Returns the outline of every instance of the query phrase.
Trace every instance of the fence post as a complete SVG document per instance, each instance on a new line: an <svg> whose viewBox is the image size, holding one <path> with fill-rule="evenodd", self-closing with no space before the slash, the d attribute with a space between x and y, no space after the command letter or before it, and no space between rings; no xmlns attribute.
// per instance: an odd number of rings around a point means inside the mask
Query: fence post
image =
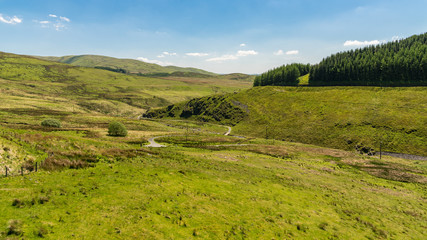
<svg viewBox="0 0 427 240"><path fill-rule="evenodd" d="M36 162L35 165L35 172L39 171L38 170L38 162Z"/></svg>
<svg viewBox="0 0 427 240"><path fill-rule="evenodd" d="M24 167L21 166L21 176L25 175L24 174Z"/></svg>
<svg viewBox="0 0 427 240"><path fill-rule="evenodd" d="M6 165L5 167L5 175L7 178L8 174L8 169Z"/></svg>

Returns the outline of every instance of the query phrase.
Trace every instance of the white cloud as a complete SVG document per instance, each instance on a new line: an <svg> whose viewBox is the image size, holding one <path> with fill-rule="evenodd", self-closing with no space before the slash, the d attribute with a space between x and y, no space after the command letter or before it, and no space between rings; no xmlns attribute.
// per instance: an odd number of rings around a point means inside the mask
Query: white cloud
<svg viewBox="0 0 427 240"><path fill-rule="evenodd" d="M283 55L284 54L283 50L279 49L281 50L277 50L279 51L273 53L274 55L279 56Z"/></svg>
<svg viewBox="0 0 427 240"><path fill-rule="evenodd" d="M344 46L362 46L373 45L377 45L381 43L379 40L365 41L361 41L355 40L353 41L349 40L344 43Z"/></svg>
<svg viewBox="0 0 427 240"><path fill-rule="evenodd" d="M286 55L298 55L299 53L299 51L297 50L290 50L292 51L288 51L287 50Z"/></svg>
<svg viewBox="0 0 427 240"><path fill-rule="evenodd" d="M164 66L174 65L173 64L169 62L165 62L157 60L153 60L146 58L142 57L138 57L137 60L143 61L143 62L156 64Z"/></svg>
<svg viewBox="0 0 427 240"><path fill-rule="evenodd" d="M177 56L177 53L172 53L165 51L166 52L162 52L162 54L157 56L159 58L163 58L167 56Z"/></svg>
<svg viewBox="0 0 427 240"><path fill-rule="evenodd" d="M220 57L211 58L206 60L206 61L211 62L221 62L231 60L236 60L239 58L235 55L224 55Z"/></svg>
<svg viewBox="0 0 427 240"><path fill-rule="evenodd" d="M394 41L398 41L402 39L401 37L397 36L393 36L392 39L393 43Z"/></svg>
<svg viewBox="0 0 427 240"><path fill-rule="evenodd" d="M258 52L257 52L253 50L243 51L239 50L235 55L227 54L229 55L224 55L219 57L211 58L210 58L205 61L212 62L222 62L232 60L236 60L240 58L238 57L244 57L252 55L258 55Z"/></svg>
<svg viewBox="0 0 427 240"><path fill-rule="evenodd" d="M178 54L176 53L165 52L167 51L163 52L163 55L168 56L175 56Z"/></svg>
<svg viewBox="0 0 427 240"><path fill-rule="evenodd" d="M187 56L200 57L208 56L210 54L206 53L186 53Z"/></svg>
<svg viewBox="0 0 427 240"><path fill-rule="evenodd" d="M56 31L60 31L66 28L67 26L66 24L72 21L69 18L61 16L59 18L57 15L53 14L49 14L48 17L57 19L55 20L50 21L44 20L42 21L34 20L34 22L40 23L42 28L52 28L56 30Z"/></svg>
<svg viewBox="0 0 427 240"><path fill-rule="evenodd" d="M237 57L243 57L251 55L258 55L258 52L254 51L255 50L251 50L245 51L239 50L237 53Z"/></svg>
<svg viewBox="0 0 427 240"><path fill-rule="evenodd" d="M66 27L63 23L59 22L58 22L54 24L53 23L53 27L54 27L56 31L60 31Z"/></svg>
<svg viewBox="0 0 427 240"><path fill-rule="evenodd" d="M60 16L60 18L61 20L66 22L70 22L70 19L66 17Z"/></svg>
<svg viewBox="0 0 427 240"><path fill-rule="evenodd" d="M240 47L245 47L246 45L247 44L244 43L240 44Z"/></svg>
<svg viewBox="0 0 427 240"><path fill-rule="evenodd" d="M0 13L0 22L6 23L9 24L18 24L22 22L22 19L17 17L18 16L11 17L13 18L9 17L3 17L2 13L1 15Z"/></svg>

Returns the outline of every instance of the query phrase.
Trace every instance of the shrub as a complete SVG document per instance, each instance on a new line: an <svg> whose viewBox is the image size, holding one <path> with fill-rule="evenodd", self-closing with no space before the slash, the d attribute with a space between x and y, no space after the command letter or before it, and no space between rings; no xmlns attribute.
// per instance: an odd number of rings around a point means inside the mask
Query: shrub
<svg viewBox="0 0 427 240"><path fill-rule="evenodd" d="M23 233L22 228L22 222L18 220L10 220L8 223L7 231L7 235L18 235L18 236L22 234Z"/></svg>
<svg viewBox="0 0 427 240"><path fill-rule="evenodd" d="M61 126L61 124L59 120L53 119L46 119L41 122L41 124L42 126L47 127L53 127L60 128Z"/></svg>
<svg viewBox="0 0 427 240"><path fill-rule="evenodd" d="M121 137L127 136L127 130L125 126L121 123L119 122L111 122L109 125L108 131L108 135L111 136L123 136Z"/></svg>

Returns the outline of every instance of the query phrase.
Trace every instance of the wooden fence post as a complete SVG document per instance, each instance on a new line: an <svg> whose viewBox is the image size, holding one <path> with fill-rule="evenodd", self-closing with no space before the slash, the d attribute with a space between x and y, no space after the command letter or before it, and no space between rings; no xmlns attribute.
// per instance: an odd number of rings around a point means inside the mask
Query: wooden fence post
<svg viewBox="0 0 427 240"><path fill-rule="evenodd" d="M21 166L21 176L25 175L24 174L24 167Z"/></svg>
<svg viewBox="0 0 427 240"><path fill-rule="evenodd" d="M5 175L7 178L8 174L8 169L6 165L5 167Z"/></svg>
<svg viewBox="0 0 427 240"><path fill-rule="evenodd" d="M38 162L36 162L35 165L35 172L39 171L38 170Z"/></svg>

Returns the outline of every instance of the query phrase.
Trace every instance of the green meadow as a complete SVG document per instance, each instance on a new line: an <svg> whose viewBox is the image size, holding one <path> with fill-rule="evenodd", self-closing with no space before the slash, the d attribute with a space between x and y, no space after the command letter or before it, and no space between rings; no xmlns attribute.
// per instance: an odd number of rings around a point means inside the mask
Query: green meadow
<svg viewBox="0 0 427 240"><path fill-rule="evenodd" d="M35 238L60 239L76 238L129 239L300 239L314 238L321 239L422 239L426 233L426 201L427 162L386 157L382 158L362 156L357 153L303 144L254 138L245 139L224 135L225 127L197 122L136 120L103 116L70 116L62 119L63 129L44 128L32 123L3 125L0 132L2 162L9 166L14 177L0 177L1 236L8 239ZM107 123L114 120L122 121L127 127L130 135L121 138L107 137ZM27 172L20 177L19 167L23 164L22 159L43 163L39 172ZM157 140L169 147L155 149L142 147L150 136L166 136Z"/></svg>
<svg viewBox="0 0 427 240"><path fill-rule="evenodd" d="M163 79L122 74L104 70L78 67L15 55L2 53L0 61L0 239L296 239L424 239L427 234L427 161L363 155L353 149L355 143L375 146L377 139L372 136L383 136L384 149L425 155L426 88L314 88L264 87L241 91L252 84L237 74L215 78L188 78L184 76L168 76ZM206 117L198 120L212 120L212 114L240 113L239 117L228 121L232 127L231 136L224 136L229 128L220 122L193 121L197 116L178 120L183 103L177 104L173 118L155 119L137 118L149 108L162 107L195 97L202 97L216 106L206 106ZM124 137L108 136L109 122L122 122L129 133ZM55 119L61 121L61 128L40 126L44 119ZM146 148L151 137L167 147L159 148ZM193 101L197 107L203 106L202 102Z"/></svg>

